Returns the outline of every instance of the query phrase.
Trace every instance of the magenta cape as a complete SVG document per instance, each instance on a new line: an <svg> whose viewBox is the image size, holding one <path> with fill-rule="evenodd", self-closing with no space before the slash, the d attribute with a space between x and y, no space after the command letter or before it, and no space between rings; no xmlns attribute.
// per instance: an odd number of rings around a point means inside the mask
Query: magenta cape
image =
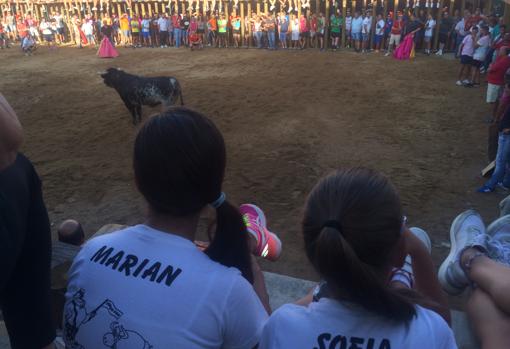
<svg viewBox="0 0 510 349"><path fill-rule="evenodd" d="M101 58L114 58L118 56L119 55L117 51L111 43L109 39L106 37L104 37L101 42L100 45L97 55Z"/></svg>
<svg viewBox="0 0 510 349"><path fill-rule="evenodd" d="M409 34L408 34L396 49L394 53L394 58L398 59L399 60L407 60L410 58L413 47L414 42L413 41L413 35Z"/></svg>

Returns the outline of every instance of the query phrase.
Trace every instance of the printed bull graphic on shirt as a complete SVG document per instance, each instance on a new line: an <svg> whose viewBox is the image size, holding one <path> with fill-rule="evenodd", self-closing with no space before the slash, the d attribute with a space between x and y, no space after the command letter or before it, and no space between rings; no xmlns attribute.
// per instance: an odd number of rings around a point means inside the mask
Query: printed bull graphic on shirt
<svg viewBox="0 0 510 349"><path fill-rule="evenodd" d="M66 344L66 348L75 349L86 349L79 341L80 329L85 326L94 326L96 332L104 333L98 340L104 347L115 349L130 348L149 349L153 347L141 334L133 330L127 329L119 322L124 313L108 298L90 311L87 308L85 297L85 290L79 289L66 304L65 311L64 339Z"/></svg>

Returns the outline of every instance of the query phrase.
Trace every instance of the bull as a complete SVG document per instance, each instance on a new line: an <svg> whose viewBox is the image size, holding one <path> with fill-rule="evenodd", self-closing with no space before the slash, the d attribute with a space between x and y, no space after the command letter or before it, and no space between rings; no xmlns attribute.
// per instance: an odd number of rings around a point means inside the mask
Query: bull
<svg viewBox="0 0 510 349"><path fill-rule="evenodd" d="M101 76L106 86L110 87L115 89L132 115L133 123L135 125L141 122L142 114L142 105L147 105L153 107L162 104L165 109L175 104L179 98L181 105L184 105L181 87L177 79L173 77L144 77L133 75L116 68L108 68Z"/></svg>

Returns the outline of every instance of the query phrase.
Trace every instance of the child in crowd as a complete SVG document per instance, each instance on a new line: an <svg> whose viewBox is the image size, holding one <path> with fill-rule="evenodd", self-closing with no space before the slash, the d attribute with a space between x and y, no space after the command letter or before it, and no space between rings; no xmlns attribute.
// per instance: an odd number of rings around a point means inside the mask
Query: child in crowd
<svg viewBox="0 0 510 349"><path fill-rule="evenodd" d="M324 44L325 28L326 26L324 14L321 12L318 17L317 20L317 36L319 49L322 51L324 50Z"/></svg>
<svg viewBox="0 0 510 349"><path fill-rule="evenodd" d="M151 25L151 20L148 14L147 13L141 23L142 33L142 44L147 47L148 47L152 46L150 29Z"/></svg>
<svg viewBox="0 0 510 349"><path fill-rule="evenodd" d="M430 239L422 229L406 227L399 195L388 179L378 172L362 168L355 168L335 172L319 181L309 195L305 206L302 227L306 255L317 272L326 283L326 292L318 292L315 302L310 302L310 295L296 304L286 304L273 313L264 328L259 349L278 348L370 348L457 349L452 330L448 327L449 313L447 301L441 290L430 254Z"/></svg>
<svg viewBox="0 0 510 349"><path fill-rule="evenodd" d="M366 11L365 15L362 21L362 52L364 53L368 51L369 47L368 47L370 39L372 20L370 13L370 11Z"/></svg>
<svg viewBox="0 0 510 349"><path fill-rule="evenodd" d="M291 34L292 48L294 49L298 49L299 42L300 36L300 23L298 18L294 15L292 15L291 30Z"/></svg>
<svg viewBox="0 0 510 349"><path fill-rule="evenodd" d="M342 20L338 12L335 12L331 19L330 23L331 33L330 32L331 38L331 42L333 51L336 51L339 47L339 41L341 36L341 32Z"/></svg>
<svg viewBox="0 0 510 349"><path fill-rule="evenodd" d="M377 20L375 30L375 34L374 38L375 44L375 52L380 52L381 46L383 40L384 34L385 22L381 14L377 14Z"/></svg>
<svg viewBox="0 0 510 349"><path fill-rule="evenodd" d="M461 58L460 62L461 66L456 84L458 86L466 85L470 83L469 79L471 70L474 51L474 45L478 32L477 27L473 27L468 35L466 35L461 44L460 48Z"/></svg>
<svg viewBox="0 0 510 349"><path fill-rule="evenodd" d="M308 42L310 37L310 27L309 22L305 15L301 15L299 22L300 40L300 49L304 49L308 46Z"/></svg>
<svg viewBox="0 0 510 349"><path fill-rule="evenodd" d="M280 248L279 241L267 230L265 217L259 209L251 205L243 205L240 211L228 201L222 190L226 160L225 144L222 135L209 118L185 108L173 108L148 120L139 132L135 140L133 163L136 186L148 204L147 215L143 223L120 231L100 236L88 241L75 259L69 273L64 319L64 337L67 348L88 348L113 347L117 341L127 339L137 347L152 348L172 347L189 349L218 348L254 348L259 341L261 331L270 310L262 274L250 251L274 256L274 248ZM216 222L209 246L202 252L193 244L201 214L208 205L215 211Z"/></svg>
<svg viewBox="0 0 510 349"><path fill-rule="evenodd" d="M352 38L351 34L352 24L352 18L351 14L350 9L347 9L346 11L345 24L346 36L345 34L346 41L345 46L348 48L350 48L352 44Z"/></svg>
<svg viewBox="0 0 510 349"><path fill-rule="evenodd" d="M359 52L361 48L362 32L363 20L360 15L358 11L357 10L354 14L354 18L352 19L351 28L351 33L352 39L354 42L354 47L356 52Z"/></svg>
<svg viewBox="0 0 510 349"><path fill-rule="evenodd" d="M485 25L480 28L480 36L477 40L474 46L475 50L474 51L472 65L473 65L472 70L471 80L469 84L466 85L469 87L473 86L477 87L480 86L480 69L484 61L485 61L486 55L490 45L490 41L489 28Z"/></svg>
<svg viewBox="0 0 510 349"><path fill-rule="evenodd" d="M287 49L287 35L289 31L289 23L286 16L281 14L280 19L278 24L279 40L282 49Z"/></svg>
<svg viewBox="0 0 510 349"><path fill-rule="evenodd" d="M398 16L398 18L392 22L389 41L388 44L387 52L386 52L385 56L389 56L390 55L392 51L392 47L398 47L400 43L401 39L402 31L404 27L403 18L401 13L399 11Z"/></svg>
<svg viewBox="0 0 510 349"><path fill-rule="evenodd" d="M22 40L21 46L22 50L26 56L31 56L35 50L36 49L36 45L35 40L30 33L28 31Z"/></svg>
<svg viewBox="0 0 510 349"><path fill-rule="evenodd" d="M425 26L424 38L425 48L425 54L430 55L431 51L432 38L433 36L435 25L436 27L436 22L433 17L429 12Z"/></svg>

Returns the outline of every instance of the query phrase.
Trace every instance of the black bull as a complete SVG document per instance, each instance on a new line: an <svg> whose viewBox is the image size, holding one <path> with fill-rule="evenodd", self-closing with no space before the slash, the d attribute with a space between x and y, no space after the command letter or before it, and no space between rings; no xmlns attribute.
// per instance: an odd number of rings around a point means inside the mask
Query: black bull
<svg viewBox="0 0 510 349"><path fill-rule="evenodd" d="M147 105L153 107L162 104L165 109L173 105L180 99L181 105L184 105L181 88L179 82L174 77L142 77L130 74L115 68L109 68L106 72L101 74L105 84L110 87L115 89L130 112L131 112L134 124L140 123L142 115L142 105Z"/></svg>

